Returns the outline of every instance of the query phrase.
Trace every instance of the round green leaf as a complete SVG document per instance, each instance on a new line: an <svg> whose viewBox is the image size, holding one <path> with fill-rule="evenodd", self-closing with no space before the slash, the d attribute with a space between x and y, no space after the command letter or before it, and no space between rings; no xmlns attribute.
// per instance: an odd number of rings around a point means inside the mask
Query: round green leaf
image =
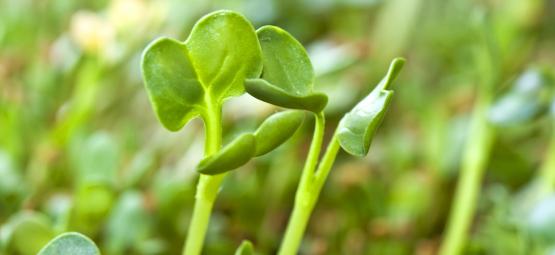
<svg viewBox="0 0 555 255"><path fill-rule="evenodd" d="M291 111L285 111L274 114L265 120L257 130L254 135L256 140L256 149L255 156L259 156L267 153L273 150L286 141L293 135L303 122L304 117L304 113L301 111L289 110Z"/></svg>
<svg viewBox="0 0 555 255"><path fill-rule="evenodd" d="M254 247L253 245L250 241L246 240L245 239L237 249L235 253L235 255L254 255Z"/></svg>
<svg viewBox="0 0 555 255"><path fill-rule="evenodd" d="M231 11L218 11L207 15L198 21L193 28L189 37L184 43L168 38L161 38L154 41L145 49L142 59L142 71L148 95L155 112L162 124L171 131L176 131L180 129L192 118L210 111L218 110L213 107L219 108L226 97L238 95L244 92L243 84L245 79L259 77L262 68L261 51L253 26L242 15Z"/></svg>
<svg viewBox="0 0 555 255"><path fill-rule="evenodd" d="M12 248L15 253L25 255L29 255L36 254L41 248L44 245L55 235L51 222L45 215L37 212L29 212L21 212L15 215L4 225L7 230L8 235L6 240L8 245Z"/></svg>
<svg viewBox="0 0 555 255"><path fill-rule="evenodd" d="M243 83L246 78L255 78L259 76L262 70L262 59L260 45L253 27L247 19L242 15L236 12L223 10L211 13L207 15L197 22L192 31L190 36L185 43L189 49L190 55L199 76L200 81L214 99L221 101L226 97L242 94L244 92Z"/></svg>
<svg viewBox="0 0 555 255"><path fill-rule="evenodd" d="M100 255L100 252L92 240L85 236L81 234L74 232L68 232L70 233L65 233L58 236L47 244L37 255L77 255L75 254L84 255Z"/></svg>
<svg viewBox="0 0 555 255"><path fill-rule="evenodd" d="M257 30L257 34L262 49L263 63L263 69L262 78L265 82L258 80L248 80L245 86L248 93L261 100L280 106L289 108L304 109L317 112L321 111L325 106L327 102L327 96L323 94L313 92L314 76L313 68L307 53L304 48L295 38L285 31L275 26L265 26ZM310 102L303 102L306 100Z"/></svg>
<svg viewBox="0 0 555 255"><path fill-rule="evenodd" d="M189 59L187 47L182 43L169 38L160 38L149 45L144 52L142 62L142 67L143 77L150 101L155 112L161 123L168 129L172 131L177 131L183 127L190 119L198 115L200 109L203 105L204 90L197 78L196 72L190 59Z"/></svg>
<svg viewBox="0 0 555 255"><path fill-rule="evenodd" d="M338 139L341 146L347 152L356 156L365 156L368 152L372 139L378 127L381 122L393 95L393 91L387 90L388 87L394 80L404 64L405 60L400 58L393 59L387 74L371 93L354 107L353 109L342 118L339 124L337 134Z"/></svg>
<svg viewBox="0 0 555 255"><path fill-rule="evenodd" d="M227 145L221 150L214 154L202 160L198 165L196 170L200 173L204 174L213 175L223 173L237 168L245 164L253 157L255 150L255 136L249 133L245 133L238 137L233 141Z"/></svg>

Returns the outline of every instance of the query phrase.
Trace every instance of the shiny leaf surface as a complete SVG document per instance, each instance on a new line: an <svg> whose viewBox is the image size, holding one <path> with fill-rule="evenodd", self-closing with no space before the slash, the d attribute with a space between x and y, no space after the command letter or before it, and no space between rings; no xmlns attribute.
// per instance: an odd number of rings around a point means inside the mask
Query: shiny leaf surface
<svg viewBox="0 0 555 255"><path fill-rule="evenodd" d="M323 94L313 92L314 78L314 73L312 65L308 56L304 48L295 38L285 31L275 26L265 26L257 30L257 34L262 49L263 63L263 69L262 78L265 82L259 79L255 80L248 80L245 85L247 92L255 97L266 102L287 108L304 109L316 112L321 111L325 106L327 102L327 96Z"/></svg>
<svg viewBox="0 0 555 255"><path fill-rule="evenodd" d="M215 154L204 159L197 165L197 171L200 173L212 175L223 173L235 169L247 163L253 156L255 152L255 148L256 144L254 135L247 133L238 137Z"/></svg>
<svg viewBox="0 0 555 255"><path fill-rule="evenodd" d="M230 96L238 95L244 92L243 84L245 79L258 77L262 68L260 47L252 25L240 14L230 11L216 11L204 17L196 23L189 37L184 43L168 38L161 38L154 41L145 49L142 59L142 72L149 98L156 114L163 125L172 132L180 129L192 118L220 107L223 100Z"/></svg>
<svg viewBox="0 0 555 255"><path fill-rule="evenodd" d="M365 156L368 152L372 139L378 127L381 122L393 95L393 91L387 89L396 77L401 69L405 61L399 58L393 60L387 74L371 93L354 107L351 111L344 116L340 122L338 127L337 134L339 142L342 148L349 153L356 156Z"/></svg>
<svg viewBox="0 0 555 255"><path fill-rule="evenodd" d="M291 110L289 111L279 112L267 118L255 132L256 146L255 156L259 156L267 153L273 150L286 141L293 135L303 122L304 114L302 111L297 111Z"/></svg>

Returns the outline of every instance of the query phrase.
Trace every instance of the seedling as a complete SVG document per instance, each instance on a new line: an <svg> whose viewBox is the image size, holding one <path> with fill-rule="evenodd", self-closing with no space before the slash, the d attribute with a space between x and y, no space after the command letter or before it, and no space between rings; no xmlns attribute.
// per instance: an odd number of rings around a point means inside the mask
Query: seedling
<svg viewBox="0 0 555 255"><path fill-rule="evenodd" d="M393 94L388 88L398 74L404 63L404 59L394 59L386 76L376 87L372 92L357 105L342 119L319 164L318 163L324 135L325 116L323 110L328 99L324 93L313 92L314 74L311 62L301 44L285 31L275 26L266 26L257 30L258 35L262 49L263 61L263 74L261 79L252 79L245 81L247 92L259 99L282 107L307 110L313 113L316 121L314 135L296 194L294 208L290 219L278 254L288 255L297 253L299 247L311 213L335 159L340 147L349 153L356 156L365 156L368 152L373 136L383 117Z"/></svg>
<svg viewBox="0 0 555 255"><path fill-rule="evenodd" d="M143 76L150 101L159 120L169 131L178 131L192 118L199 116L203 119L206 131L205 157L197 166L196 170L201 174L196 193L196 202L183 254L200 254L211 210L221 182L226 173L247 163L250 159L270 152L290 138L301 124L304 117L302 110L310 111L316 118L314 135L308 154L295 200L295 206L279 254L296 254L310 215L340 147L356 156L365 156L368 152L372 138L391 100L392 92L387 88L396 77L404 62L403 58L394 60L387 75L373 91L342 119L319 165L319 156L323 141L325 118L323 111L328 101L327 95L313 91L315 77L311 62L303 46L287 32L275 26L264 26L255 32L251 24L240 14L229 11L217 11L206 16L197 22L188 38L184 43L168 38L157 39L145 49L142 61ZM242 94L245 90L254 97L280 107L294 109L272 115L254 132L245 132L221 149L222 134L221 121L222 103L226 98ZM245 242L238 250L238 254L248 254L253 246Z"/></svg>
<svg viewBox="0 0 555 255"><path fill-rule="evenodd" d="M221 114L223 101L227 98L244 93L244 80L259 77L262 70L262 59L260 45L252 25L240 14L230 11L218 11L207 15L196 23L188 39L184 43L168 38L161 38L154 41L145 49L142 59L142 73L151 103L160 122L170 131L178 131L192 118L199 116L203 119L205 127L205 158L196 169L201 173L196 192L196 201L183 254L200 254L210 214L225 172L236 168L246 163L250 158L270 152L290 137L302 122L302 113L288 112L278 114L270 118L253 134L249 133L240 136L221 150L222 132Z"/></svg>

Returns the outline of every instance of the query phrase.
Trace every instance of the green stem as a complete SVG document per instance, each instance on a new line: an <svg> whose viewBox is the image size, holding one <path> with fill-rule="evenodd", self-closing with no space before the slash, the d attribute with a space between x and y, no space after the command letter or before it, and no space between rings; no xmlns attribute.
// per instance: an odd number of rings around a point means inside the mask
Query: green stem
<svg viewBox="0 0 555 255"><path fill-rule="evenodd" d="M461 254L467 238L467 234L475 212L479 191L490 150L493 138L493 131L488 122L486 116L489 103L489 95L482 95L478 102L474 111L467 143L464 156L461 167L460 178L458 183L454 200L454 204L451 210L446 235L439 254L444 255L456 255Z"/></svg>
<svg viewBox="0 0 555 255"><path fill-rule="evenodd" d="M195 198L195 203L192 217L188 231L186 243L183 251L183 255L197 255L201 253L213 205L217 196L220 185L225 175L223 174L213 176L201 174L197 187ZM205 157L216 152L221 148L222 141L221 110L217 107L213 107L208 109L204 116L205 130Z"/></svg>
<svg viewBox="0 0 555 255"><path fill-rule="evenodd" d="M550 143L541 170L540 176L540 180L542 183L541 192L543 193L540 195L544 196L554 191L555 187L555 128L555 121L551 122L552 127L552 131Z"/></svg>
<svg viewBox="0 0 555 255"><path fill-rule="evenodd" d="M306 228L311 214L315 204L318 199L321 189L330 170L339 149L339 144L334 136L316 172L315 171L323 138L324 130L324 115L321 113L316 116L316 123L314 135L305 167L303 171L300 183L296 194L294 208L287 227L285 235L278 253L280 255L291 255L296 254L299 248Z"/></svg>

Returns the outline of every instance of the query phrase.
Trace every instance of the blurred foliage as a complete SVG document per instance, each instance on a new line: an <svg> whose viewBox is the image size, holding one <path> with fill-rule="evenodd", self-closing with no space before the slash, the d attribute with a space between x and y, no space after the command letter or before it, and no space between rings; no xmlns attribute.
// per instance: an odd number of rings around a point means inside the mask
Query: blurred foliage
<svg viewBox="0 0 555 255"><path fill-rule="evenodd" d="M76 1L2 0L0 8L0 254L34 254L53 237L62 232L78 231L92 238L104 254L179 254L189 221L196 179L194 167L202 157L202 123L196 119L185 130L172 134L161 127L150 108L139 70L140 53L148 42L161 35L185 39L194 21L211 10L230 9L242 12L258 27L270 23L285 28L308 48L317 77L315 90L326 91L330 99L327 109L329 134L340 117L379 81L393 55L408 59L389 111L367 157L355 160L341 152L316 208L301 250L301 254L435 254L443 233L454 190L469 121L477 91L486 90L495 100L487 115L495 128L495 137L479 202L465 254L555 254L555 201L553 194L555 183L555 2L546 0L390 0L276 0L148 1L144 0ZM205 249L205 254L232 254L244 239L252 240L257 254L275 254L292 206L295 188L309 141L313 120L307 119L293 140L270 154L257 159L227 177L213 213ZM247 96L226 101L224 133L228 140L245 128L251 128L276 109ZM484 70L483 48L493 56L490 68ZM484 72L488 77L490 85L484 84Z"/></svg>

